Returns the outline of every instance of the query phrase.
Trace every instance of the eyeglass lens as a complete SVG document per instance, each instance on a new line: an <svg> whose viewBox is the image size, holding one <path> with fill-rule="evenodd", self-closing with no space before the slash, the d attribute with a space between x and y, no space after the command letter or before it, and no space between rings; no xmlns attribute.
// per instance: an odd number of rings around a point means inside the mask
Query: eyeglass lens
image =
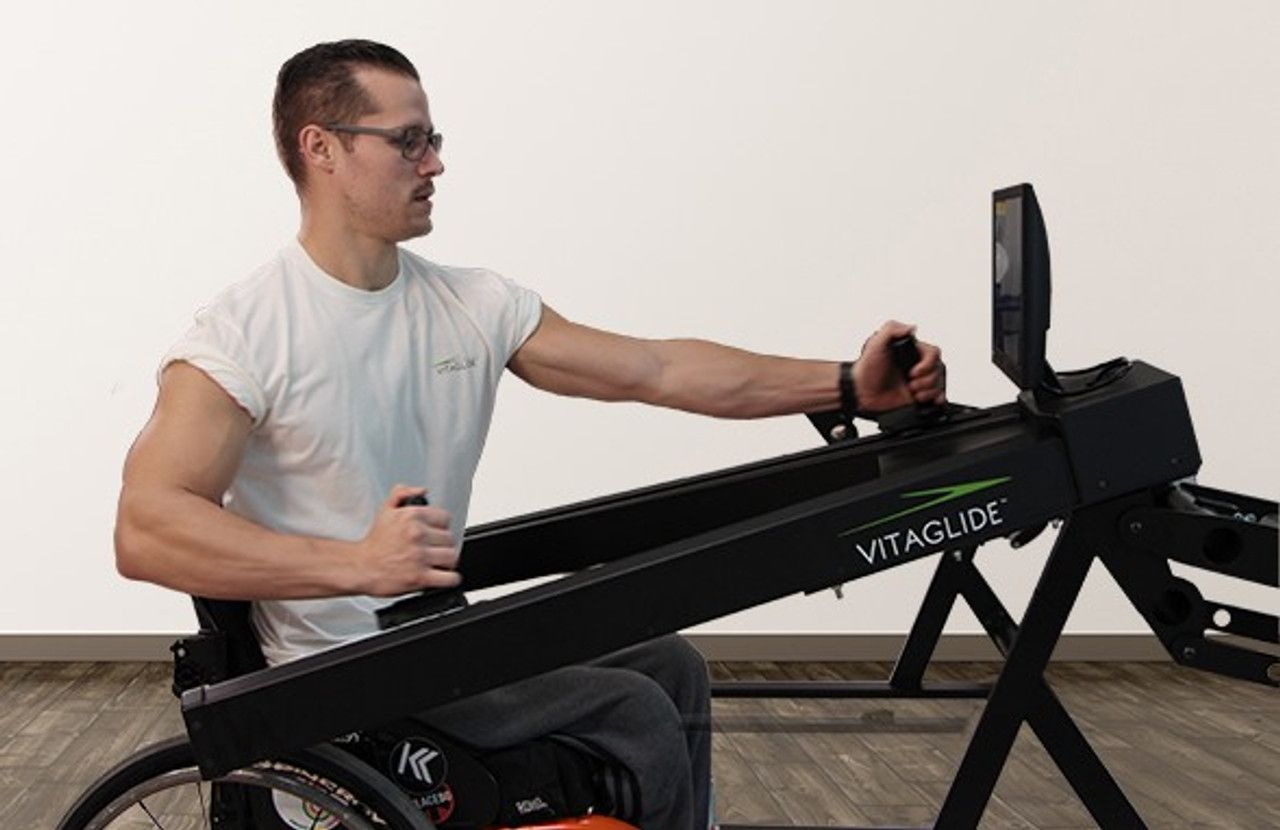
<svg viewBox="0 0 1280 830"><path fill-rule="evenodd" d="M410 161L420 161L426 154L428 147L439 153L442 147L443 141L442 134L433 131L429 133L421 130L412 130L404 138L402 146L404 156Z"/></svg>

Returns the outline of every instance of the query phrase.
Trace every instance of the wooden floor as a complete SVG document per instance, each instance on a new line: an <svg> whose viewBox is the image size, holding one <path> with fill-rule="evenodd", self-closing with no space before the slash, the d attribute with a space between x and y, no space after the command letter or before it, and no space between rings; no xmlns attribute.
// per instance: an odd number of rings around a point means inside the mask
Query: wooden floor
<svg viewBox="0 0 1280 830"><path fill-rule="evenodd" d="M767 701L725 700L715 702L715 771L720 819L728 822L827 825L929 825L945 794L981 701ZM1276 690L1161 664L1057 664L1051 670L1050 683L1151 828L1280 828L1280 696ZM168 665L152 663L0 663L0 828L51 828L77 793L106 768L138 746L182 731L176 703L168 691ZM985 815L983 828L1085 828L1095 826L1035 739L1024 728ZM713 664L716 678L878 679L889 667L874 664ZM936 679L973 679L991 676L996 666L945 664L930 674Z"/></svg>

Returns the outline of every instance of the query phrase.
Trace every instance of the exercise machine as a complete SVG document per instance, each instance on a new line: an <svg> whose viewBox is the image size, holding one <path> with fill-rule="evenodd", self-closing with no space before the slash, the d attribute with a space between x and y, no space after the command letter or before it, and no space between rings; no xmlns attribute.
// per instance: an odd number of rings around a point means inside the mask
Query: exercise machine
<svg viewBox="0 0 1280 830"><path fill-rule="evenodd" d="M435 593L403 601L382 614L387 631L279 666L192 686L180 697L189 740L178 742L187 779L230 780L266 770L310 784L334 779L312 769L325 741L378 728L423 710L793 594L818 592L922 558L941 555L932 582L891 676L884 683L744 683L716 685L721 696L983 697L987 701L933 828L976 828L1022 723L1029 725L1101 828L1146 827L1048 684L1044 670L1094 559L1103 563L1176 663L1280 688L1280 659L1266 649L1280 641L1277 615L1208 600L1171 562L1280 588L1276 502L1191 483L1201 459L1180 380L1143 361L1116 359L1082 371L1056 373L1044 358L1050 317L1049 251L1043 220L1031 185L1019 185L993 194L992 359L1020 389L1015 402L995 407L910 408L881 418L881 432L862 438L839 412L809 416L828 441L823 447L471 528L460 568L468 591L553 575L559 578L473 605ZM948 615L958 598L967 602L1006 661L994 684L923 683L923 675ZM1000 537L1022 546L1053 524L1059 531L1022 620L1014 621L974 564L978 546ZM382 792L390 826L431 827L429 820ZM321 788L328 816L365 796L344 800ZM896 344L903 368L914 363L912 342ZM85 808L59 825L68 829L88 826ZM608 624L574 625L583 618Z"/></svg>

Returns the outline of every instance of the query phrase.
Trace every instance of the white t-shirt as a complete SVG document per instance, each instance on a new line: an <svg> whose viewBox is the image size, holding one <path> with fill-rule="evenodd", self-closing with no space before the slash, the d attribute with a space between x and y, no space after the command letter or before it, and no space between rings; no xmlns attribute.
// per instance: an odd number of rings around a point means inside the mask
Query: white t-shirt
<svg viewBox="0 0 1280 830"><path fill-rule="evenodd" d="M240 467L224 499L225 509L274 531L344 540L361 540L395 483L427 486L431 503L451 512L454 537L462 539L472 482L490 423L497 385L507 362L540 322L540 296L490 271L440 266L401 249L399 274L387 288L372 292L351 287L321 270L296 240L246 280L227 289L197 313L195 325L162 359L161 370L175 359L192 363L224 388L251 415L253 425ZM374 611L392 600L363 597L254 602L253 619L265 657L272 665L377 631Z"/></svg>

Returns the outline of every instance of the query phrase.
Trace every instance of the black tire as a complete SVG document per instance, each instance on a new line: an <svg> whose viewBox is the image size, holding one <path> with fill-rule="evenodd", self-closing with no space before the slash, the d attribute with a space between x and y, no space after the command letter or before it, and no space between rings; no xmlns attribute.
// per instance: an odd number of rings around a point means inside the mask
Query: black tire
<svg viewBox="0 0 1280 830"><path fill-rule="evenodd" d="M348 806L354 804L367 820L374 816L392 830L435 830L434 826L395 784L362 761L334 746L321 745L282 756L263 769L305 784L322 801L326 796ZM134 788L165 776L195 769L195 760L187 738L182 736L156 743L137 752L100 777L74 804L57 826L59 830L85 830L114 802ZM261 792L263 786L240 782L238 786ZM315 779L323 779L331 788L314 783ZM200 792L200 803L203 808L205 797Z"/></svg>

